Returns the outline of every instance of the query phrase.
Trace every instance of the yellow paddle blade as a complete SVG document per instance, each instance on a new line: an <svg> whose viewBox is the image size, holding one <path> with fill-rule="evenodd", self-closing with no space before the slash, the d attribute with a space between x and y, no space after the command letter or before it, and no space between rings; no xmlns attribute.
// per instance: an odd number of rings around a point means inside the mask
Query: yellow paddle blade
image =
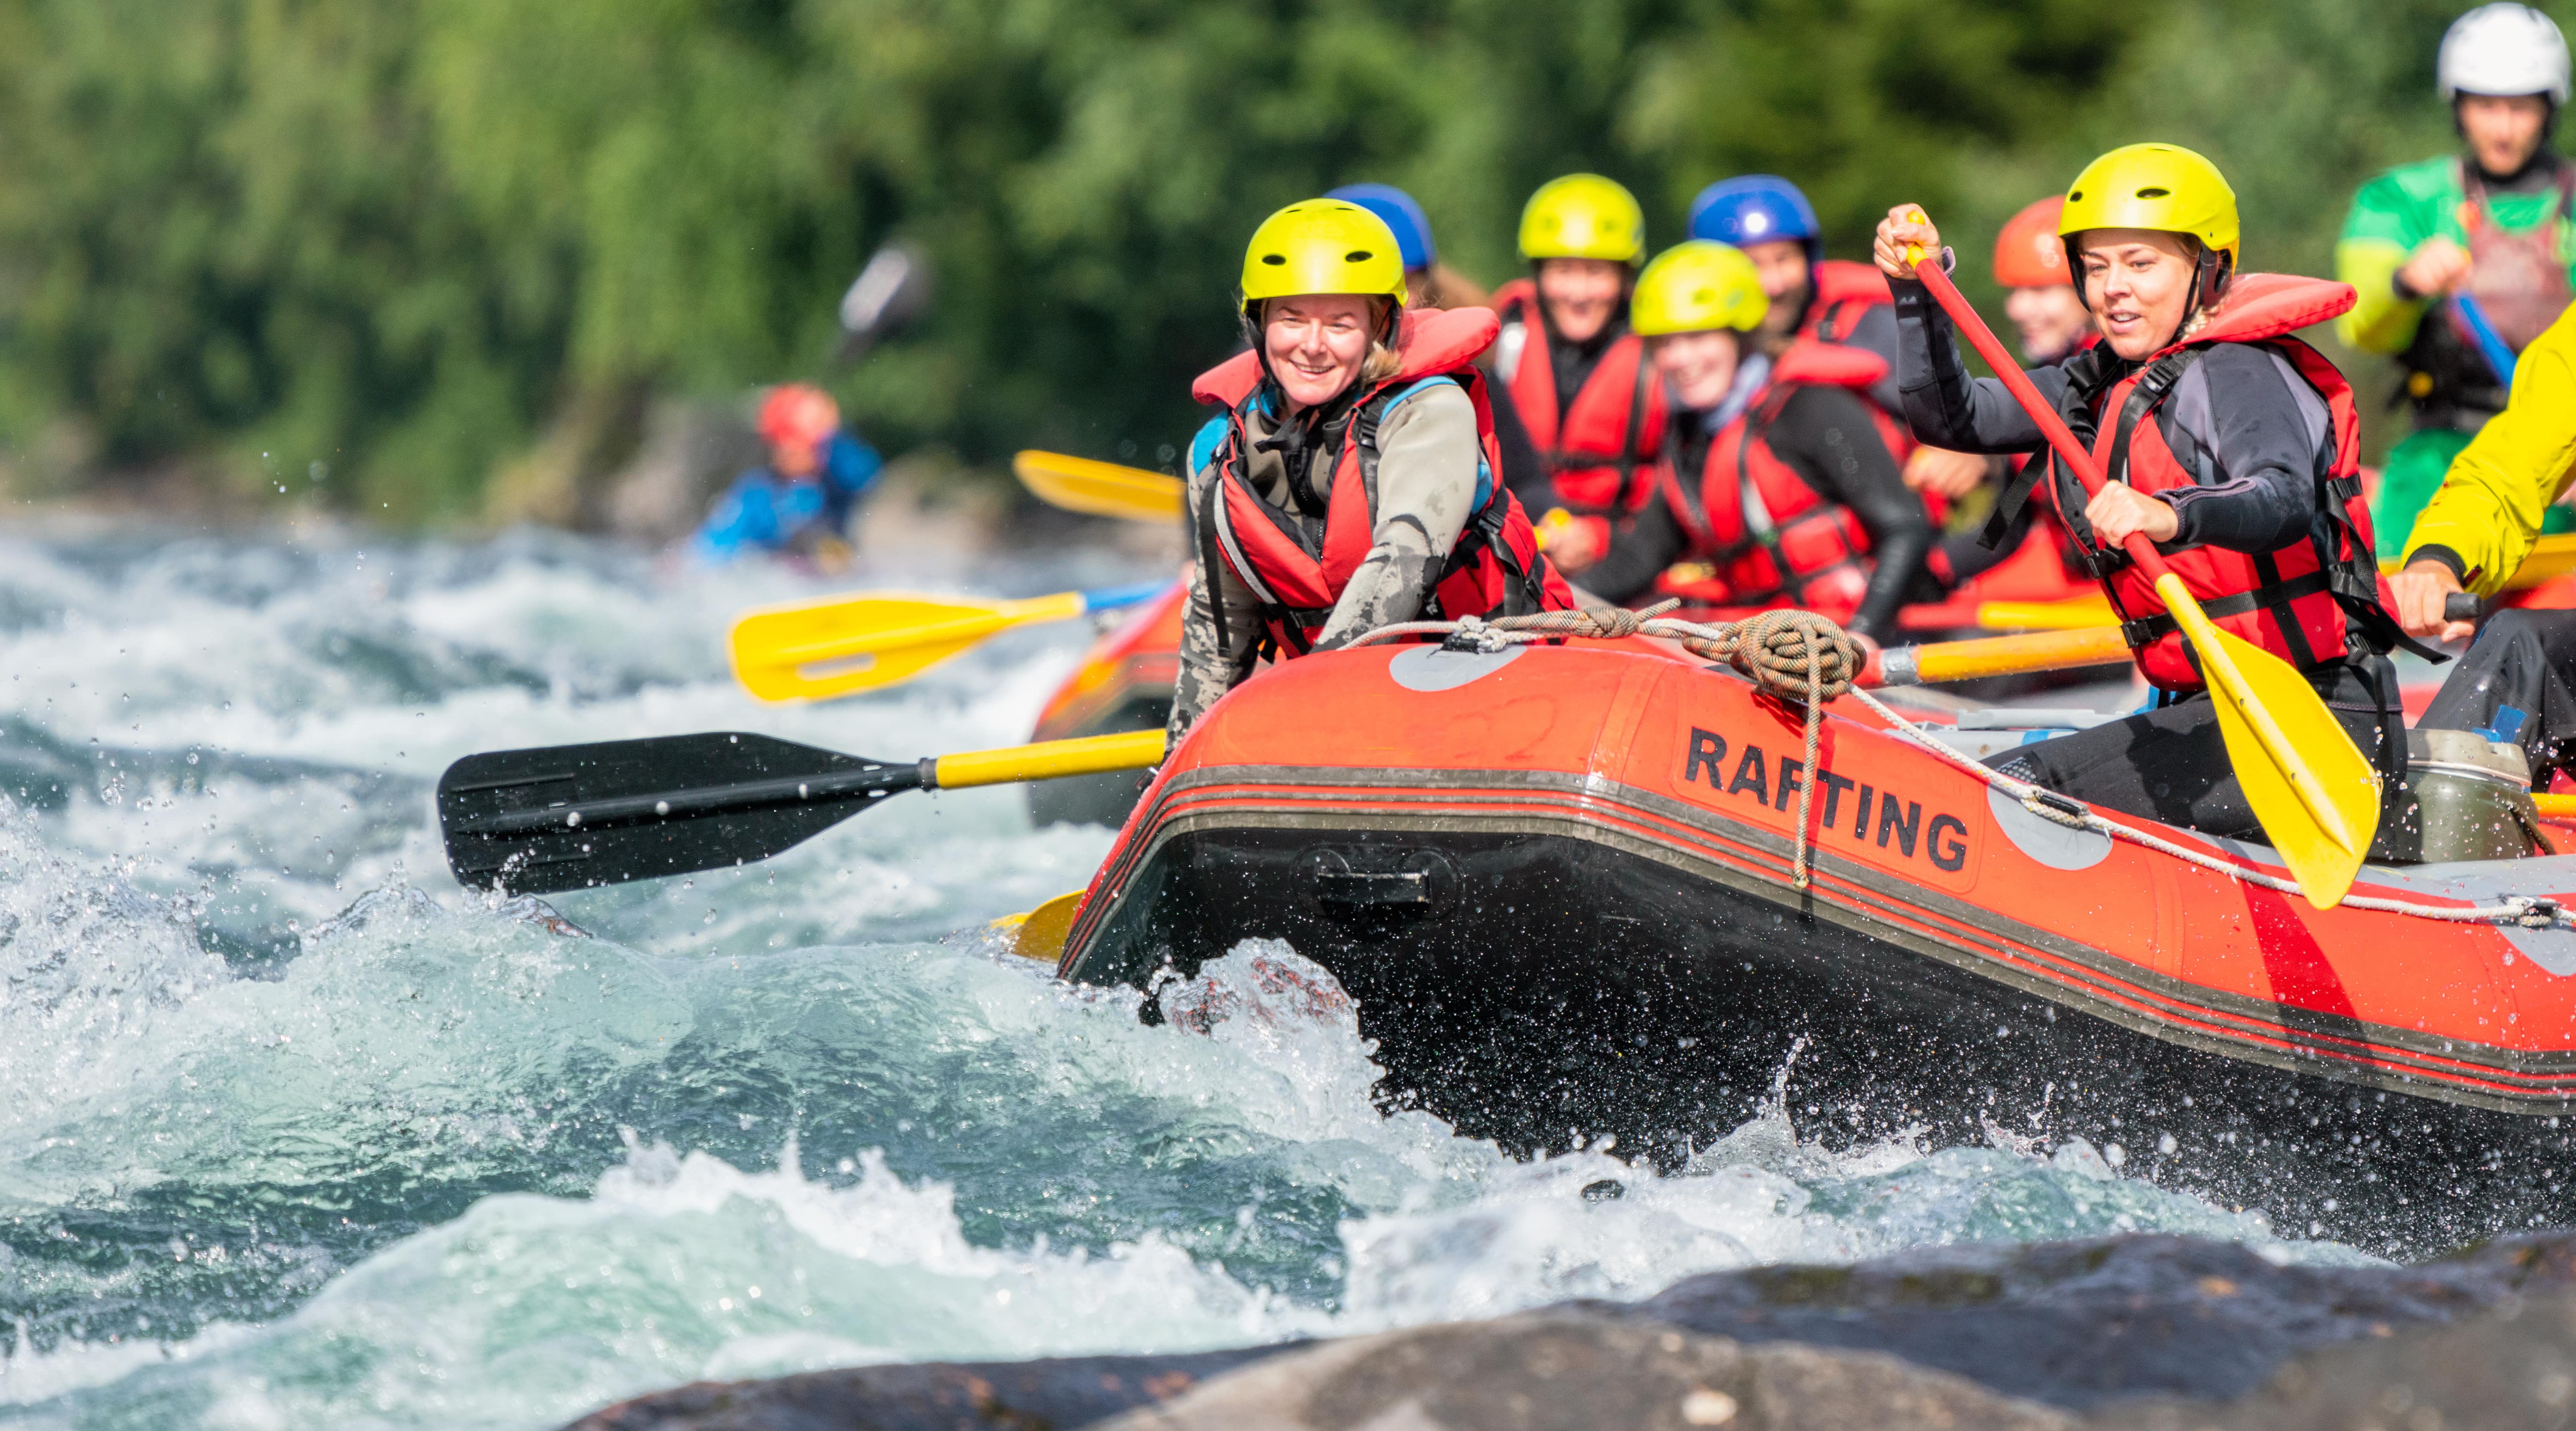
<svg viewBox="0 0 2576 1431"><path fill-rule="evenodd" d="M1980 626L1998 630L2055 631L2115 625L2119 619L2106 598L2097 592L2057 601L1990 601L1979 604L1977 621Z"/></svg>
<svg viewBox="0 0 2576 1431"><path fill-rule="evenodd" d="M1185 488L1181 479L1154 472L1089 459L1036 451L1023 451L1014 456L1013 471L1031 492L1050 505L1077 512L1140 521L1164 523L1178 521L1184 512Z"/></svg>
<svg viewBox="0 0 2576 1431"><path fill-rule="evenodd" d="M1087 890L1076 890L1050 900L1030 912L1008 916L991 922L990 929L1011 934L1011 952L1018 956L1052 964L1060 960L1064 943L1084 901Z"/></svg>
<svg viewBox="0 0 2576 1431"><path fill-rule="evenodd" d="M733 626L728 646L736 677L751 694L766 701L819 700L898 683L1012 626L1079 617L1086 610L1082 593L1067 593L1015 601L938 598L902 593L872 593L747 613Z"/></svg>
<svg viewBox="0 0 2576 1431"><path fill-rule="evenodd" d="M2539 537L2525 559L2505 584L2503 590L2520 590L2538 586L2576 571L2576 533L2560 533ZM2403 559L2391 559L2382 563L2380 569L2391 574L2401 569Z"/></svg>
<svg viewBox="0 0 2576 1431"><path fill-rule="evenodd" d="M2327 910L2342 901L2368 852L2380 812L2380 776L2309 683L2286 662L2215 626L2176 575L2168 574L2157 582L2158 592L2192 644L2213 696L2228 755L2252 810L2312 906Z"/></svg>

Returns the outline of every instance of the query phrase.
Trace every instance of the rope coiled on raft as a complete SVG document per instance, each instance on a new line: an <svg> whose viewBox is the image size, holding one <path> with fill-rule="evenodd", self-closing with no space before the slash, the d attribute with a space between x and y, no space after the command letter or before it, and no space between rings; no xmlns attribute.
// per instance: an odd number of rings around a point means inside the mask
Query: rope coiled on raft
<svg viewBox="0 0 2576 1431"><path fill-rule="evenodd" d="M1883 720L1892 733L2010 798L2034 815L2060 825L2143 847L2249 885L2296 896L2304 893L2298 881L2257 871L2102 816L2073 799L2011 776L1953 749L1855 683L1866 662L1860 644L1834 622L1814 612L1788 609L1761 612L1738 622L1694 623L1664 616L1680 602L1671 599L1639 610L1598 608L1450 622L1410 622L1382 627L1351 642L1351 646L1437 635L1448 650L1486 651L1568 637L1610 640L1638 636L1674 639L1695 656L1736 667L1773 699L1804 706L1805 770L1816 769L1823 706L1849 694ZM2342 906L2449 923L2511 924L2532 929L2576 929L2576 915L2548 896L2509 895L2487 904L2444 906L2403 899L2346 894ZM1811 781L1800 788L1792 867L1792 886L1804 892L1812 884Z"/></svg>

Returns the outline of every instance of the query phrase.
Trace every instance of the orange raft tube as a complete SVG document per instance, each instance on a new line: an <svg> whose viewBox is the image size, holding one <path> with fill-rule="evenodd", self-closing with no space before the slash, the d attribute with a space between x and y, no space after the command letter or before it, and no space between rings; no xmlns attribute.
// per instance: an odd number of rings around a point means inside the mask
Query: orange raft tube
<svg viewBox="0 0 2576 1431"><path fill-rule="evenodd" d="M1662 643L1644 640L1472 652L1388 645L1313 656L1258 674L1217 705L1161 769L1096 877L1068 936L1059 973L1081 983L1148 985L1252 939L1280 939L1330 969L1356 999L1396 1100L1418 1100L1472 1132L1526 1149L1615 1135L1621 1151L1673 1167L1777 1095L1807 1137L2017 1145L2088 1139L2126 1173L2270 1213L2286 1232L2317 1230L2386 1253L2422 1252L2515 1226L2576 1219L2566 1116L2576 1092L2576 930L2434 920L2344 906L2331 911L2123 841L2050 823L1901 737L1853 699L1829 707L1811 769L1799 711ZM2453 907L2576 890L2576 856L2364 870L2354 893ZM2238 867L2281 874L2268 850L2127 820ZM1813 887L1791 888L1792 834L1800 787L1812 789Z"/></svg>

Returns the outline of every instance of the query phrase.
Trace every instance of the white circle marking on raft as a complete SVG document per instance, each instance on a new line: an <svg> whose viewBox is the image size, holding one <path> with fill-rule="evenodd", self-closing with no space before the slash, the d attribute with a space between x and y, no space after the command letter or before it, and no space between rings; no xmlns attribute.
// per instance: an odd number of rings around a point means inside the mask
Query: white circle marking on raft
<svg viewBox="0 0 2576 1431"><path fill-rule="evenodd" d="M2095 831L2070 828L2034 814L1999 789L1988 786L1988 805L1999 829L2026 855L2049 868L2070 871L2087 869L2104 861L2112 851L2112 838Z"/></svg>
<svg viewBox="0 0 2576 1431"><path fill-rule="evenodd" d="M1393 680L1405 689L1427 693L1456 689L1519 659L1527 648L1516 644L1492 653L1450 651L1435 645L1412 645L1403 649L1389 662L1388 673Z"/></svg>

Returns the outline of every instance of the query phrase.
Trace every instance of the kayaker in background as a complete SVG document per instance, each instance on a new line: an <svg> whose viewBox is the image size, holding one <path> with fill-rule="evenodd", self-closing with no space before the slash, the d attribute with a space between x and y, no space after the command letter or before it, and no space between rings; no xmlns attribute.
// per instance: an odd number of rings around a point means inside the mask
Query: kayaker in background
<svg viewBox="0 0 2576 1431"><path fill-rule="evenodd" d="M767 464L744 471L717 500L689 546L700 561L719 565L753 552L795 554L830 573L850 564L849 521L858 504L878 479L883 463L877 452L843 425L837 403L817 386L790 382L771 389L762 403L755 426L769 449Z"/></svg>
<svg viewBox="0 0 2576 1431"><path fill-rule="evenodd" d="M2451 641L2476 638L2421 719L2419 727L2492 732L2489 738L2522 744L2537 771L2576 755L2576 611L2503 610L2491 614L2480 627L2445 619L2445 599L2465 589L2483 597L2495 594L2528 556L2542 531L2542 517L2576 480L2576 309L2569 309L2521 354L2507 407L2484 426L2454 461L2406 538L2407 565L2389 579L2396 613L2409 634Z"/></svg>
<svg viewBox="0 0 2576 1431"><path fill-rule="evenodd" d="M1662 400L1627 321L1630 285L1644 256L1643 211L1626 188L1600 175L1576 174L1550 181L1533 194L1522 215L1517 243L1532 276L1504 284L1493 297L1501 327L1488 361L1513 413L1500 420L1505 480L1528 511L1539 514L1553 562L1569 574L1597 559L1617 527L1631 521L1651 491L1651 466L1662 435Z"/></svg>
<svg viewBox="0 0 2576 1431"><path fill-rule="evenodd" d="M2505 401L2515 356L2555 320L2571 300L2571 254L2563 237L2576 213L2576 170L2549 143L2570 88L2569 51L2560 31L2547 15L2522 4L2488 4L2462 15L2445 34L2438 57L2438 82L2467 152L2404 165L2374 178L2357 193L2336 250L2337 274L2356 289L2359 301L2337 324L2338 337L2355 349L2398 356L2416 427L2388 455L2372 510L2383 558L2397 559L2414 519L2460 451ZM2553 515L2551 531L2569 525L2562 511Z"/></svg>
<svg viewBox="0 0 2576 1431"><path fill-rule="evenodd" d="M2350 387L2330 362L2291 334L2351 306L2344 284L2287 275L2239 274L2239 217L2234 192L2208 159L2174 145L2138 144L2114 150L2088 165L2069 190L2058 227L2104 341L2064 362L2028 372L2113 479L2093 498L2052 463L2027 463L2005 498L2016 506L2040 479L2116 609L2141 672L2161 693L2156 709L2011 753L2003 769L2087 802L2225 836L2259 837L2259 826L2237 782L2205 684L2154 589L2117 551L2127 534L2146 534L2218 624L2302 671L2393 785L2404 764L2402 721L2388 649L2404 638L2379 598L2358 474L2358 419ZM1970 377L1946 317L1910 273L1907 249L1942 254L1938 230L1912 205L1895 208L1879 226L1874 255L1896 290L1902 388L1916 432L1965 451L2036 452L2045 440L1998 379Z"/></svg>
<svg viewBox="0 0 2576 1431"><path fill-rule="evenodd" d="M1169 731L1173 741L1267 654L1283 659L1337 647L1389 623L1571 608L1572 596L1539 551L1524 512L1502 482L1479 356L1494 340L1498 323L1490 309L1409 310L1396 235L1367 208L1321 197L1282 208L1255 230L1243 267L1240 310L1251 347L1199 377L1193 396L1224 408L1192 442L1189 501L1200 545L1184 619L1180 670Z"/></svg>
<svg viewBox="0 0 2576 1431"><path fill-rule="evenodd" d="M1677 561L1705 562L1714 570L1702 599L1724 606L1799 606L1825 613L1858 635L1875 639L1888 633L1904 600L1937 598L1937 591L1912 592L1934 534L1922 503L1909 491L1880 440L1864 392L1884 374L1884 362L1864 351L1768 334L1763 324L1770 307L1754 263L1731 245L1692 239L1658 256L1639 277L1630 311L1673 408L1657 473L1657 497L1582 580L1585 590L1621 603L1647 594L1660 573Z"/></svg>
<svg viewBox="0 0 2576 1431"><path fill-rule="evenodd" d="M1405 269L1408 307L1440 309L1489 306L1490 298L1480 287L1440 261L1429 219L1417 201L1408 192L1385 184L1360 183L1329 190L1325 197L1356 203L1384 220L1397 238Z"/></svg>
<svg viewBox="0 0 2576 1431"><path fill-rule="evenodd" d="M1853 346L1877 355L1886 363L1886 376L1869 392L1887 419L1881 433L1909 488L1927 496L1935 515L2001 471L1984 457L1921 445L1906 429L1895 377L1897 333L1887 281L1868 264L1824 258L1821 224L1804 193L1779 175L1748 175L1721 181L1703 189L1690 206L1689 237L1728 244L1742 250L1758 270L1770 309L1764 330L1776 336Z"/></svg>

